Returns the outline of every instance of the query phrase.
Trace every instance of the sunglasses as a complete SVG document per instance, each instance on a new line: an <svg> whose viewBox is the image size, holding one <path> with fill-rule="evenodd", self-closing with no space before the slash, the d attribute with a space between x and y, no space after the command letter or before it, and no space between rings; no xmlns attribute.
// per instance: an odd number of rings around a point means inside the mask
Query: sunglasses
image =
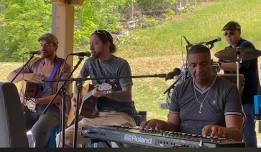
<svg viewBox="0 0 261 152"><path fill-rule="evenodd" d="M235 34L235 32L231 31L226 31L225 33L224 31L224 36L230 36Z"/></svg>
<svg viewBox="0 0 261 152"><path fill-rule="evenodd" d="M108 36L107 33L101 30L97 30L95 31L97 34L104 35L109 42L110 40Z"/></svg>

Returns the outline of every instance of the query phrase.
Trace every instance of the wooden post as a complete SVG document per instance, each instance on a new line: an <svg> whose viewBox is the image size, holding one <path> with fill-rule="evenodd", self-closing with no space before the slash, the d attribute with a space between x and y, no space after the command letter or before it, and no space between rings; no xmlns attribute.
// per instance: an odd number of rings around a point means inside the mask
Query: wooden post
<svg viewBox="0 0 261 152"><path fill-rule="evenodd" d="M57 51L57 55L60 57L64 58L69 54L73 52L73 43L74 23L74 5L72 4L67 4L63 2L53 2L52 7L52 33L56 35L58 39L59 43L59 46ZM73 64L73 60L72 58L68 58L67 63L72 66Z"/></svg>
<svg viewBox="0 0 261 152"><path fill-rule="evenodd" d="M56 35L59 41L57 53L58 56L64 58L69 54L73 52L73 45L74 45L73 41L74 29L74 5L80 5L82 4L84 0L51 0L52 4L52 33ZM67 59L67 62L72 68L73 64L73 58L71 57Z"/></svg>

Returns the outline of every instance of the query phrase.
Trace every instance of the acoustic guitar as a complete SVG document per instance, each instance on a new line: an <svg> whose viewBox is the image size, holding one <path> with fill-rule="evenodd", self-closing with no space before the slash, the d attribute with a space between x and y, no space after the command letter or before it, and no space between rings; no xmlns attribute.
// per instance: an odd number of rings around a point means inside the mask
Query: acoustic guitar
<svg viewBox="0 0 261 152"><path fill-rule="evenodd" d="M26 81L25 86L25 90L23 96L21 98L22 103L24 107L25 112L27 110L34 112L36 112L35 108L36 108L35 98L38 93L38 92L40 89L40 85L38 83L34 83L32 82Z"/></svg>
<svg viewBox="0 0 261 152"><path fill-rule="evenodd" d="M103 83L101 84L100 84L95 87L92 85L87 85L87 87L82 87L82 89L80 95L80 99L81 97L79 112L80 116L86 117L87 118L91 118L96 117L98 113L97 104L97 98L93 96L94 87L98 89L98 91L102 91L108 93L110 93L112 89L112 85L111 85L107 83ZM67 120L67 126L69 126L74 122L76 110L76 107L72 106L71 107Z"/></svg>

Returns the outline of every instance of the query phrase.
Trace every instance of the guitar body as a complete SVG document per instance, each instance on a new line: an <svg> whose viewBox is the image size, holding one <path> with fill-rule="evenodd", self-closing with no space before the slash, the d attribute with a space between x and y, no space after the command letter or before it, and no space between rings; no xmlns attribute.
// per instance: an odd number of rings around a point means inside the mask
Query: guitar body
<svg viewBox="0 0 261 152"><path fill-rule="evenodd" d="M80 116L82 116L88 118L93 118L97 116L98 112L96 107L97 105L97 98L90 95L89 95L94 88L94 86L89 84L89 85L85 86L87 87L82 87L82 89L80 95L80 103L79 112ZM71 125L75 119L76 107L71 106L67 120L67 126ZM81 98L85 96L89 96L88 99L87 99L83 101L83 98Z"/></svg>
<svg viewBox="0 0 261 152"><path fill-rule="evenodd" d="M25 94L24 92L25 98L35 98L38 92L39 88L39 84L31 82L29 82L27 81L25 85Z"/></svg>
<svg viewBox="0 0 261 152"><path fill-rule="evenodd" d="M21 96L20 97L22 105L22 107L23 111L28 112L28 111L35 112L36 105L33 99L36 97L40 88L40 85L37 83L35 83L27 81L25 83L25 89L23 95Z"/></svg>
<svg viewBox="0 0 261 152"><path fill-rule="evenodd" d="M83 100L82 98L80 110L80 115L87 118L92 118L96 117L98 112L97 111L97 107L96 109L97 103L97 98L92 96L91 95L88 99L83 101ZM92 92L90 91L94 89L94 86L93 85L89 85L88 93ZM85 96L84 94L83 96Z"/></svg>
<svg viewBox="0 0 261 152"><path fill-rule="evenodd" d="M80 99L81 99L79 111L79 114L84 117L89 118L93 118L97 116L98 115L98 111L97 106L98 98L97 98L93 96L92 97L94 86L89 84L87 87L82 87ZM110 93L112 89L112 85L107 83L101 83L103 84L96 85L95 89L96 88L99 91L103 91L107 93ZM67 121L67 126L71 125L74 120L75 116L76 108L72 106L71 107Z"/></svg>

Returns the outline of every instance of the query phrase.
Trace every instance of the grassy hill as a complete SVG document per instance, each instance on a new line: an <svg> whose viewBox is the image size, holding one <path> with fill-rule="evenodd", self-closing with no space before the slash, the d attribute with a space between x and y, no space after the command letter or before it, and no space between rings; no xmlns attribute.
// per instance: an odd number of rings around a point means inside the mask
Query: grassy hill
<svg viewBox="0 0 261 152"><path fill-rule="evenodd" d="M242 36L254 42L255 45L259 48L261 48L261 0L215 0L203 4L198 6L194 12L175 16L173 20L164 23L160 25L145 29L137 30L130 33L130 35L122 39L119 43L120 48L118 54L121 56L128 58L146 57L163 56L176 54L180 54L182 50L181 47L181 36L185 36L192 42L197 42L210 40L217 37L222 37L223 39L223 34L221 30L225 23L231 20L237 21L241 24L242 28ZM225 46L225 42L223 40L220 44L219 42L214 49L214 51L221 49Z"/></svg>

